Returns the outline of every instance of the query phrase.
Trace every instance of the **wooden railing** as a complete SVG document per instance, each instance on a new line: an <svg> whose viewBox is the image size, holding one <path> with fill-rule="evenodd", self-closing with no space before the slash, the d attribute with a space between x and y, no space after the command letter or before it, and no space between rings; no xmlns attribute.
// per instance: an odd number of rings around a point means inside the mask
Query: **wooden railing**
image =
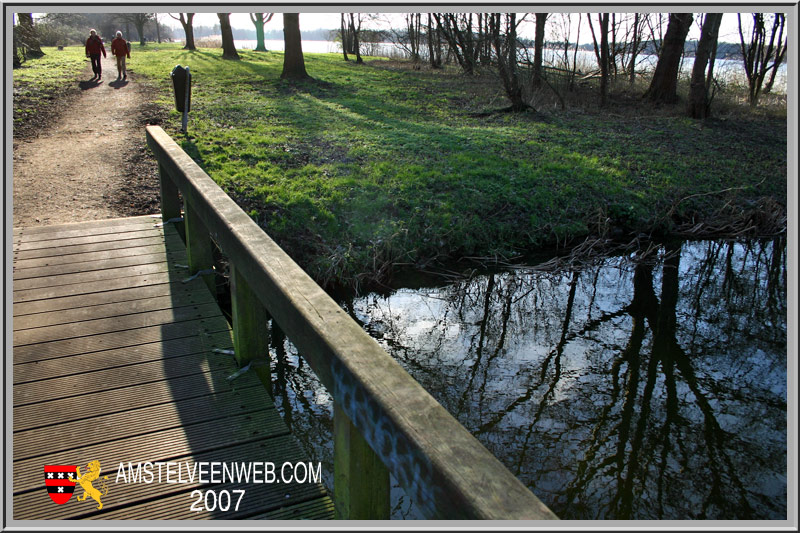
<svg viewBox="0 0 800 533"><path fill-rule="evenodd" d="M195 272L213 267L212 238L230 263L233 336L236 356L240 365L251 363L270 392L267 321L270 315L309 364L334 399L334 502L339 519L389 519L389 475L390 471L427 518L472 519L533 520L558 518L483 446L312 280L159 126L147 126L147 142L158 161L161 181L161 203L163 220L180 217L182 196L186 244L190 269Z"/></svg>

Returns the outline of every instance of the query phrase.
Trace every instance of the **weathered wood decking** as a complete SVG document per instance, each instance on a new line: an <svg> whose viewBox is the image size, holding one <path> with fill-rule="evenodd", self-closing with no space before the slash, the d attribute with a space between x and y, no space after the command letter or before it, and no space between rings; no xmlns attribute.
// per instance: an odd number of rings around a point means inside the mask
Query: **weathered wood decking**
<svg viewBox="0 0 800 533"><path fill-rule="evenodd" d="M232 350L230 328L201 277L185 283L186 250L174 226L158 227L156 217L131 218L13 230L13 519L137 519L256 518L260 519L333 518L333 505L320 483L258 484L226 486L192 483L116 483L119 463L176 462L191 465L197 462L307 462L257 377L250 371L231 381L226 378L238 370L233 356L214 352L214 348ZM52 502L44 485L44 465L79 465L84 472L88 461L99 461L109 489L100 511L92 500L78 501L84 490L76 485L74 494L64 506ZM193 489L246 489L238 512L193 512Z"/></svg>

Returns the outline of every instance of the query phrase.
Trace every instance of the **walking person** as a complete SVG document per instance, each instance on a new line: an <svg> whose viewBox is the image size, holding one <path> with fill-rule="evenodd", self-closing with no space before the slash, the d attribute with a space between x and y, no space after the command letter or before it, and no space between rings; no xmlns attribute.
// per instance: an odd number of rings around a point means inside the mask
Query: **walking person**
<svg viewBox="0 0 800 533"><path fill-rule="evenodd" d="M106 58L106 51L102 39L97 34L95 29L91 29L89 38L87 39L85 47L86 56L91 58L92 69L95 75L92 79L96 78L100 81L102 73L102 67L100 57L101 53Z"/></svg>
<svg viewBox="0 0 800 533"><path fill-rule="evenodd" d="M111 44L111 49L112 53L116 58L118 73L117 80L127 78L126 69L126 57L130 59L130 50L127 42L123 37L121 31L117 31L116 35Z"/></svg>

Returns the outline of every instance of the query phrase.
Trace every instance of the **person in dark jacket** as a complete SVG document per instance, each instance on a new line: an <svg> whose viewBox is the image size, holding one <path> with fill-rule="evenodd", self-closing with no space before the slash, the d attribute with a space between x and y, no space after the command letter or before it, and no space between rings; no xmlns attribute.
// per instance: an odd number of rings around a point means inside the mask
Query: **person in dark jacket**
<svg viewBox="0 0 800 533"><path fill-rule="evenodd" d="M87 39L85 47L86 56L91 58L92 67L95 77L99 80L101 79L102 69L100 57L102 52L103 57L106 57L106 51L102 39L97 34L95 29L91 29L89 38Z"/></svg>
<svg viewBox="0 0 800 533"><path fill-rule="evenodd" d="M126 57L130 59L130 50L127 42L123 37L121 31L117 31L115 37L112 41L111 46L112 55L116 57L118 72L118 81L121 76L123 80L127 78L126 69Z"/></svg>

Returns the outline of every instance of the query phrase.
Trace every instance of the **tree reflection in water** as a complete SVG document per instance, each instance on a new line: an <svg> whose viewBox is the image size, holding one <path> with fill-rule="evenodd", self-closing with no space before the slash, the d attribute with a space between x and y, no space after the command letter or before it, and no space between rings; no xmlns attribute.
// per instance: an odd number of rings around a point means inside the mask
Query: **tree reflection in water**
<svg viewBox="0 0 800 533"><path fill-rule="evenodd" d="M563 519L786 519L786 272L784 238L766 242L697 241L661 251L658 261L639 261L634 257L605 259L578 271L543 272L533 269L491 274L441 287L418 290L401 289L388 296L372 294L344 304L346 309L446 408ZM313 456L329 462L333 454L323 433L330 430L330 399L308 373L296 370L299 361L290 347L272 352L290 363L276 380L276 400L283 412L303 417L310 433L302 438ZM406 501L396 505L396 517L414 515Z"/></svg>

